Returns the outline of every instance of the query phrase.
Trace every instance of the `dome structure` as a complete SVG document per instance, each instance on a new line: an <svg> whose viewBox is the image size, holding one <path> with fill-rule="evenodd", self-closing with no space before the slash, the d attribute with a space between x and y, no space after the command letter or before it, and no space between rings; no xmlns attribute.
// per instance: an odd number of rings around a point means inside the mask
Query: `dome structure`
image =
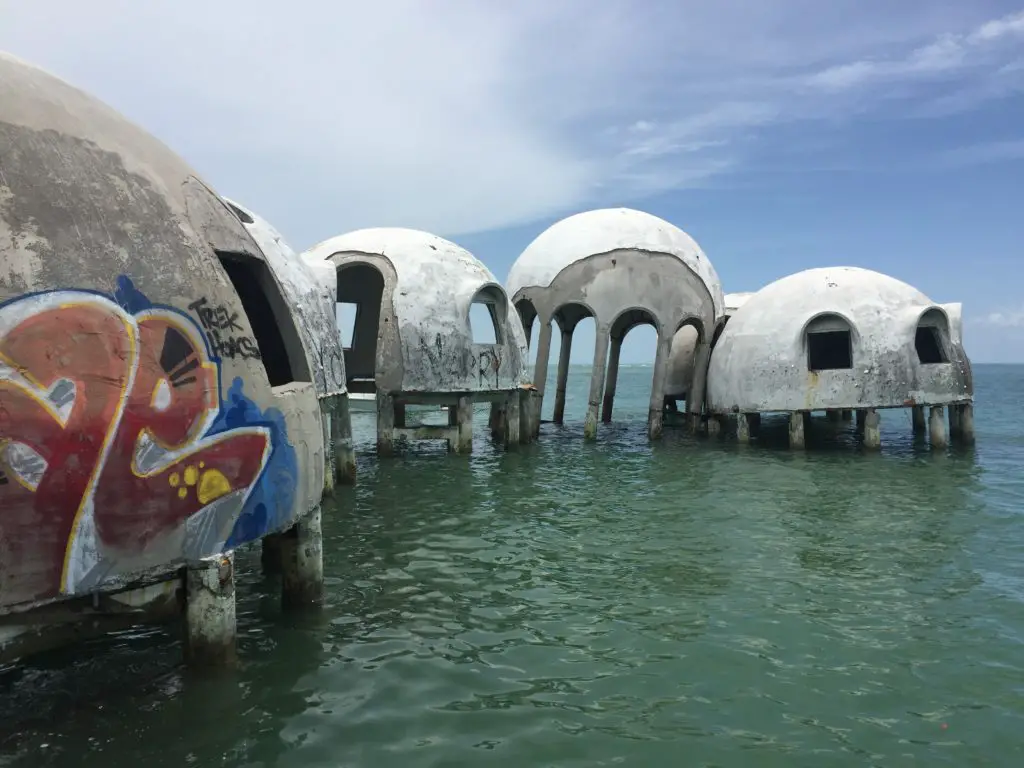
<svg viewBox="0 0 1024 768"><path fill-rule="evenodd" d="M0 371L0 609L115 588L163 576L290 526L317 508L325 484L319 407L306 358L290 344L298 336L292 317L260 247L224 201L172 150L106 105L56 77L4 53L0 58Z"/></svg>
<svg viewBox="0 0 1024 768"><path fill-rule="evenodd" d="M718 414L839 409L870 409L962 403L972 400L973 388L970 365L962 345L961 304L937 304L915 288L889 276L861 268L837 267L807 270L776 281L749 297L730 319L713 350L708 376L708 410Z"/></svg>
<svg viewBox="0 0 1024 768"><path fill-rule="evenodd" d="M515 388L526 381L526 338L520 322L510 308L505 292L487 267L464 248L440 237L425 232L402 228L373 228L359 230L328 239L305 252L304 258L314 261L330 260L338 269L338 302L358 304L361 315L355 322L355 344L348 352L353 361L350 378L375 378L377 391L424 392L488 391ZM485 329L471 328L470 313L473 303L485 305L492 320L491 342L474 343L474 332L486 336ZM379 314L382 335L371 360L362 356L361 340L377 333L377 318ZM376 301L380 308L368 306Z"/></svg>
<svg viewBox="0 0 1024 768"><path fill-rule="evenodd" d="M598 404L603 403L603 420L610 421L621 341L636 325L649 324L657 330L659 341L649 415L651 436L660 436L670 348L683 326L692 326L693 345L708 346L716 321L724 313L725 303L721 283L711 261L688 234L666 221L645 212L623 208L584 211L558 222L542 233L525 249L510 270L506 286L527 330L539 319L541 331L534 382L542 395L546 379L552 320L560 326L562 350L571 346L573 330L584 317L593 317L597 326L597 346L585 432L589 438L596 434ZM554 421L562 421L568 352L560 360ZM702 371L707 358L706 348L696 367ZM697 388L703 393L703 372ZM692 407L699 410L698 396Z"/></svg>
<svg viewBox="0 0 1024 768"><path fill-rule="evenodd" d="M487 267L461 246L426 232L402 228L373 228L359 230L328 239L303 254L305 261L330 263L337 271L337 301L354 316L344 354L349 387L353 392L375 393L378 418L378 450L383 456L391 452L394 436L447 440L452 451L472 451L472 400L492 401L492 430L503 433L507 446L530 438L520 431L520 386L528 382L526 337L521 323L501 286ZM449 406L449 432L405 425L405 404L442 403Z"/></svg>

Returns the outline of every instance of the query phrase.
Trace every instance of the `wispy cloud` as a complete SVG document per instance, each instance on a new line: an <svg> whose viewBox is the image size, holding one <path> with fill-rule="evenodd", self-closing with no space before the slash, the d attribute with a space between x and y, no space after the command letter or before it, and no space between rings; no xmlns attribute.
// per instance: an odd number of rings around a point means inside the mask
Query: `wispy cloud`
<svg viewBox="0 0 1024 768"><path fill-rule="evenodd" d="M1024 308L1018 308L991 312L976 318L976 324L1005 329L1019 329L1024 328Z"/></svg>
<svg viewBox="0 0 1024 768"><path fill-rule="evenodd" d="M61 0L0 0L0 46L67 77L151 129L199 168L219 188L272 220L298 247L357 226L401 224L454 235L522 223L577 208L685 187L742 170L767 132L795 121L843 120L881 106L892 112L891 87L931 89L910 95L903 108L965 109L1012 92L1023 82L1024 12L1007 13L1001 0L888 3L839 0L826 4L792 0L755 4L739 0L634 3L630 0L521 0L517 3L323 0L179 0L175 3Z"/></svg>
<svg viewBox="0 0 1024 768"><path fill-rule="evenodd" d="M1024 160L1024 139L1012 139L1014 140L994 141L970 145L947 150L939 156L939 164L945 167L953 168L999 162Z"/></svg>

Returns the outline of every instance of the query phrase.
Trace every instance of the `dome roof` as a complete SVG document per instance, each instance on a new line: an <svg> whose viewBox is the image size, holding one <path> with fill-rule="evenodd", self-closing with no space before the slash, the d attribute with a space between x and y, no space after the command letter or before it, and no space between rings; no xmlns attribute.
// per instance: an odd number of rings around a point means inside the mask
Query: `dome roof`
<svg viewBox="0 0 1024 768"><path fill-rule="evenodd" d="M901 405L908 398L921 369L914 344L918 322L930 309L946 329L951 342L958 347L961 342L959 305L940 306L912 286L881 273L854 267L810 269L775 281L748 298L733 314L714 349L708 375L708 402L713 410L794 410L848 406L880 407ZM849 327L853 339L852 368L821 372L852 376L849 385L858 392L840 392L841 387L821 386L817 377L809 377L805 330L812 321L826 321L825 315Z"/></svg>
<svg viewBox="0 0 1024 768"><path fill-rule="evenodd" d="M628 249L667 254L678 258L704 281L714 301L716 316L724 312L724 299L721 283L713 266L696 242L686 233L672 224L648 213L626 208L592 210L570 216L556 223L543 232L526 248L513 265L508 275L507 286L510 296L514 296L522 288L534 286L547 287L562 270L574 263L593 255Z"/></svg>
<svg viewBox="0 0 1024 768"><path fill-rule="evenodd" d="M441 237L422 231L404 228L366 228L333 237L314 246L305 253L303 257L314 260L325 260L338 253L352 252L383 256L392 263L401 283L404 277L435 275L441 277L458 279L463 276L474 282L498 283L495 276L483 263L465 249Z"/></svg>

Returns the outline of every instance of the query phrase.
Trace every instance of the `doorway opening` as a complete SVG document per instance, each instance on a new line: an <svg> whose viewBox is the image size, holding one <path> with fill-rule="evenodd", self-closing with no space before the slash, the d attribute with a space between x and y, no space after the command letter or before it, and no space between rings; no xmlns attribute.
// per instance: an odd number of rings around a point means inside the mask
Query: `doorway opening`
<svg viewBox="0 0 1024 768"><path fill-rule="evenodd" d="M349 391L357 393L376 393L376 371L377 347L385 281L382 273L374 266L363 262L342 266L338 271L337 314L339 322L339 332L342 336ZM348 323L348 340L344 329L340 322Z"/></svg>
<svg viewBox="0 0 1024 768"><path fill-rule="evenodd" d="M949 362L946 340L948 336L948 323L944 314L935 309L930 309L923 314L916 329L915 338L915 349L921 364L943 364Z"/></svg>

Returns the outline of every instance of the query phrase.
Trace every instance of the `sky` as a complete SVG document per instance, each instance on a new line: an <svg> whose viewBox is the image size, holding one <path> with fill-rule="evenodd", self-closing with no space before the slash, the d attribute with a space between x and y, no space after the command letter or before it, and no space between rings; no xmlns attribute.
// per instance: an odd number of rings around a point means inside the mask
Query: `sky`
<svg viewBox="0 0 1024 768"><path fill-rule="evenodd" d="M966 350L975 362L1024 362L1024 0L758 0L490 0L288 0L89 0L0 0L0 46L96 95L168 143L221 193L238 200L274 224L297 251L341 232L368 226L401 226L429 230L469 248L503 283L514 260L546 226L588 208L626 206L656 214L690 233L713 262L727 292L750 290L809 267L851 265L883 271L914 285L938 302L963 301ZM651 362L654 352L653 329L636 329L623 345L623 363ZM594 347L591 328L573 342L573 360L589 361Z"/></svg>

